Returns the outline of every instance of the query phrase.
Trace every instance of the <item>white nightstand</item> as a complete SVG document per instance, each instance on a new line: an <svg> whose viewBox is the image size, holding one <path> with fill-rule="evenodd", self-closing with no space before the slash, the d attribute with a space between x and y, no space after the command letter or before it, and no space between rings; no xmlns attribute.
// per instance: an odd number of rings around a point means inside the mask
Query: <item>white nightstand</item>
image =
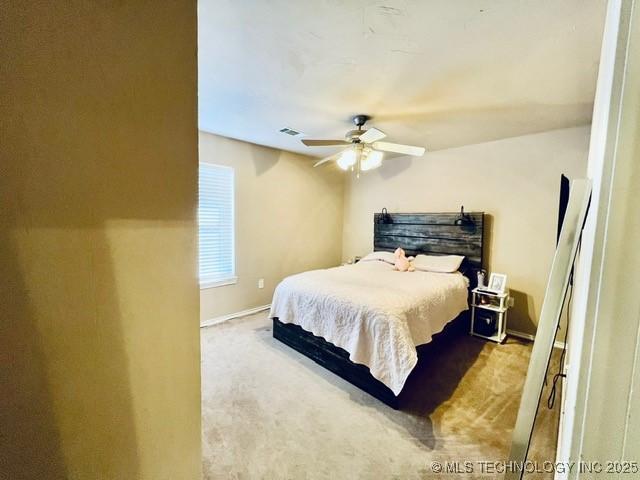
<svg viewBox="0 0 640 480"><path fill-rule="evenodd" d="M511 305L511 302L508 289L503 293L496 293L490 292L481 288L474 288L472 292L471 315L471 323L470 334L479 337L499 343L502 343L506 337L507 321L508 310Z"/></svg>

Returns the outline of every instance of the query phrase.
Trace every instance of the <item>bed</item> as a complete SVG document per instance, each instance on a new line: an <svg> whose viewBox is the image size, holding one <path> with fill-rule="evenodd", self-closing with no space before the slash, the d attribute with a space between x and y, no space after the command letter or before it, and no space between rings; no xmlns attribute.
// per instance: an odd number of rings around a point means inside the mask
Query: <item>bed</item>
<svg viewBox="0 0 640 480"><path fill-rule="evenodd" d="M476 271L482 267L482 247L484 215L480 213L454 214L450 213L392 214L374 215L374 251L392 251L400 245L410 256L424 253L433 255L452 254L466 256L460 272L451 273L417 272L396 272L391 264L381 261L364 261L351 265L307 272L287 277L276 288L270 314L273 321L273 336L392 407L397 408L406 379L419 361L419 346L428 344L452 323L464 322L468 308L468 292L473 286Z"/></svg>

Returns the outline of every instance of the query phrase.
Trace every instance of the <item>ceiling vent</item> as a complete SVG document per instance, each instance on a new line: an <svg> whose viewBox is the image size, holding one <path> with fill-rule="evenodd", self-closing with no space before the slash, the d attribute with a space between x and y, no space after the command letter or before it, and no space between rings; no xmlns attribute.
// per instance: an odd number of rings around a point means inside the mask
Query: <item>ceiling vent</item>
<svg viewBox="0 0 640 480"><path fill-rule="evenodd" d="M279 132L284 133L291 136L300 136L303 134L300 132L286 127L281 129L280 128Z"/></svg>

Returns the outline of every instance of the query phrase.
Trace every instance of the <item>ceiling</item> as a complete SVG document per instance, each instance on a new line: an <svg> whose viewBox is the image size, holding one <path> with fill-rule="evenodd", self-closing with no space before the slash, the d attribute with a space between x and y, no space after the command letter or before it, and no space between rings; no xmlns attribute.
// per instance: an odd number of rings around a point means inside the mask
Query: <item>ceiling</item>
<svg viewBox="0 0 640 480"><path fill-rule="evenodd" d="M341 138L350 127L350 116L361 112L375 117L369 124L386 132L390 141L426 146L429 151L590 123L606 4L604 0L559 0L503 1L399 0L378 1L362 0L199 0L199 122L201 130L254 143L320 156L332 153L330 148L309 148L279 130L285 126L302 132L310 138Z"/></svg>

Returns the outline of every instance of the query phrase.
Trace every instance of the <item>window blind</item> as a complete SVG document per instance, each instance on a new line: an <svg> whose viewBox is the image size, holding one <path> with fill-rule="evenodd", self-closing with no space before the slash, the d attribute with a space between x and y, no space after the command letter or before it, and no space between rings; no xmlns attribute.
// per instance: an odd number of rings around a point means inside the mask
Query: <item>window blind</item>
<svg viewBox="0 0 640 480"><path fill-rule="evenodd" d="M234 171L230 167L201 163L199 171L199 206L198 210L199 232L199 274L201 287L206 287L235 282L234 235Z"/></svg>

